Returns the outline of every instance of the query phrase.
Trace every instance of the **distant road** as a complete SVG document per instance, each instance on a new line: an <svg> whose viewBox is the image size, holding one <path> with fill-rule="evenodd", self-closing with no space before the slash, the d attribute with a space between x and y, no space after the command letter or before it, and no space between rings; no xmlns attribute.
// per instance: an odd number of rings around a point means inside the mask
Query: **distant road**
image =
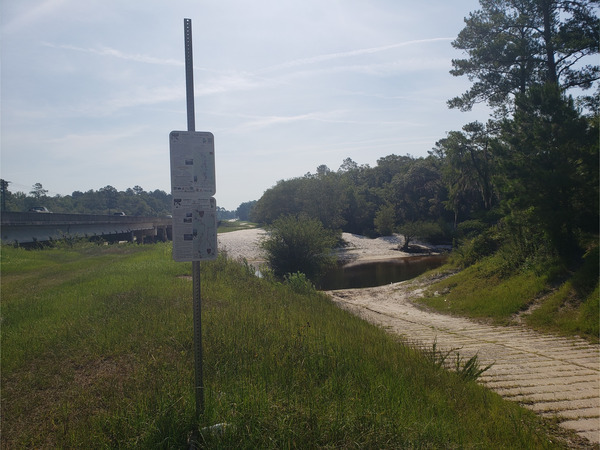
<svg viewBox="0 0 600 450"><path fill-rule="evenodd" d="M151 240L172 240L172 219L168 218L132 216L104 215L76 214L65 214L22 212L3 212L0 217L1 237L3 243L12 243L25 244L60 239L66 237L85 237L89 238L98 237L110 240L128 240L141 242Z"/></svg>

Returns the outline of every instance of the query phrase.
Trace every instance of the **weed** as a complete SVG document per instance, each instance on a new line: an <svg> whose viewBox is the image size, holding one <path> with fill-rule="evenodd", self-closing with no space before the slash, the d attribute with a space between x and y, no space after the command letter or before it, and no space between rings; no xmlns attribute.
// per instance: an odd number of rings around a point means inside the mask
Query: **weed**
<svg viewBox="0 0 600 450"><path fill-rule="evenodd" d="M492 367L493 363L483 367L480 366L478 354L473 355L472 357L465 361L461 356L459 350L461 349L439 350L437 344L437 339L434 341L430 350L424 350L424 353L434 366L439 369L447 369L452 368L464 381L476 381L481 375ZM452 354L454 354L454 362L449 361Z"/></svg>
<svg viewBox="0 0 600 450"><path fill-rule="evenodd" d="M459 352L457 350L455 360L455 370L458 375L463 379L467 381L476 381L481 375L492 367L493 363L490 364L482 368L479 363L478 354L474 355L466 361L461 357Z"/></svg>

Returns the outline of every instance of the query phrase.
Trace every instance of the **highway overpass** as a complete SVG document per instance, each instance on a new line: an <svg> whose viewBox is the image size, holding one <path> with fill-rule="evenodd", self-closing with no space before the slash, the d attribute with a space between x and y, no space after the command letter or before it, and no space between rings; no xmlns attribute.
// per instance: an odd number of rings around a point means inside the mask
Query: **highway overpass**
<svg viewBox="0 0 600 450"><path fill-rule="evenodd" d="M0 238L4 244L27 244L61 239L67 237L100 238L110 241L122 240L144 242L159 240L163 241L172 239L172 218L106 215L72 214L38 213L30 212L2 212L0 218Z"/></svg>

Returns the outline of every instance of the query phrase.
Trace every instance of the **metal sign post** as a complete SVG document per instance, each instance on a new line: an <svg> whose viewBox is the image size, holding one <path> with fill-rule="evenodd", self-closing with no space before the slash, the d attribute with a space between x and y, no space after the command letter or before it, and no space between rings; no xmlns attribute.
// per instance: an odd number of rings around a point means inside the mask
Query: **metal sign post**
<svg viewBox="0 0 600 450"><path fill-rule="evenodd" d="M192 261L193 295L193 329L194 351L195 383L196 414L197 418L204 413L204 395L202 357L203 350L202 343L201 312L201 298L200 261ZM193 78L192 24L190 19L184 19L185 61L187 113L188 131L195 131L194 83Z"/></svg>
<svg viewBox="0 0 600 450"><path fill-rule="evenodd" d="M193 322L194 344L195 389L196 409L196 417L199 418L204 412L204 394L202 357L203 349L202 345L201 312L201 293L200 270L200 261L192 261L193 292Z"/></svg>
<svg viewBox="0 0 600 450"><path fill-rule="evenodd" d="M177 261L192 261L193 297L193 336L194 350L196 413L198 419L204 412L204 392L202 368L201 291L200 274L200 261L216 259L217 254L216 221L216 200L212 197L216 192L214 150L214 136L208 132L195 132L193 67L191 19L184 19L185 63L188 131L171 131L170 136L171 190L173 198L173 258Z"/></svg>
<svg viewBox="0 0 600 450"><path fill-rule="evenodd" d="M187 115L188 131L195 131L195 118L194 95L193 68L192 28L191 19L184 19L184 36L185 58L186 86Z"/></svg>

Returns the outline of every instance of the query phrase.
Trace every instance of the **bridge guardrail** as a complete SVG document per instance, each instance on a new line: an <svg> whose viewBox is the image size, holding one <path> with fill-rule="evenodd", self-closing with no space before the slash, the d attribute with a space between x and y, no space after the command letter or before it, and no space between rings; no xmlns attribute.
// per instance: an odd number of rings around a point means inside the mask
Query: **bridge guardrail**
<svg viewBox="0 0 600 450"><path fill-rule="evenodd" d="M163 240L171 237L172 219L167 217L124 216L112 215L69 214L55 213L14 212L4 212L0 214L1 239L5 242L28 243L62 238L66 235L91 237L96 236L106 236L127 235L130 240L134 238L143 240L147 236L158 237Z"/></svg>

